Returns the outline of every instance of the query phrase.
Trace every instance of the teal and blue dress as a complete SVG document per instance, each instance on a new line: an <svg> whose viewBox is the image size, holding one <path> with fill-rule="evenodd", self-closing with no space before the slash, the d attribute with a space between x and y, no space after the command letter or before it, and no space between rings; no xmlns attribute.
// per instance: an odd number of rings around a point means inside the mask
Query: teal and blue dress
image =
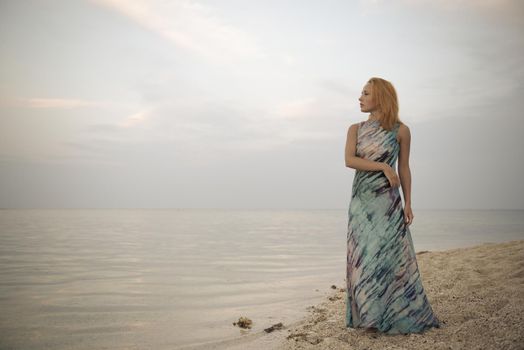
<svg viewBox="0 0 524 350"><path fill-rule="evenodd" d="M356 170L348 213L347 252L347 262L346 281L347 285L346 310L346 327L355 328L374 328L383 333L394 334L420 333L431 327L440 328L440 322L433 311L423 288L409 227L404 223L404 213L399 187L392 187L383 171L370 171ZM379 121L367 120L359 124L356 151L358 157L380 162L385 162L394 168L398 157L400 146L396 138L400 123L397 122L391 131L382 128Z"/></svg>

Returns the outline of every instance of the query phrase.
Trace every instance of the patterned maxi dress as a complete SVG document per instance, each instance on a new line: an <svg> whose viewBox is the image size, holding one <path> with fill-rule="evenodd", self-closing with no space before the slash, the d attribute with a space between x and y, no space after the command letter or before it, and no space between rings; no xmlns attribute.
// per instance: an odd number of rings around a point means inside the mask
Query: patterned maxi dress
<svg viewBox="0 0 524 350"><path fill-rule="evenodd" d="M356 170L348 213L347 254L346 280L347 284L346 309L346 327L357 328L376 328L380 333L395 334L420 333L431 327L440 328L440 322L433 312L424 290L420 276L414 248L409 228L404 221L404 215L399 187L391 187L387 178L382 171L368 171ZM387 163L394 168L400 147L396 137L400 124L398 122L390 132L382 128L379 121L368 120L360 123L357 138L356 155L362 158Z"/></svg>

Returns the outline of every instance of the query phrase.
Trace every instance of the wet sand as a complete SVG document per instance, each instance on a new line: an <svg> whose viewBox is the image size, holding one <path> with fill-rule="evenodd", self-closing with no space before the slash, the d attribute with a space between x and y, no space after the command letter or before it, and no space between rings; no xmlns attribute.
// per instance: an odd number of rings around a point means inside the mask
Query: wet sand
<svg viewBox="0 0 524 350"><path fill-rule="evenodd" d="M524 240L501 243L487 243L474 247L453 249L445 251L417 252L417 259L424 288L434 311L442 324L442 328L433 328L421 334L397 335L373 334L358 330L345 328L344 320L345 312L345 286L332 286L332 293L321 304L308 307L308 316L300 321L269 333L247 334L241 339L217 344L209 348L222 349L273 349L284 350L309 349L524 349Z"/></svg>

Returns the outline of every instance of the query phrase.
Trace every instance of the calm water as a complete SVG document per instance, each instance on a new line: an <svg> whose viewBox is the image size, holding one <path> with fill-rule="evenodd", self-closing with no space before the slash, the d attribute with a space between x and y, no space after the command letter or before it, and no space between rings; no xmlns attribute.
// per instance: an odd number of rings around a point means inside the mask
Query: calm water
<svg viewBox="0 0 524 350"><path fill-rule="evenodd" d="M345 275L347 210L309 211L150 210L0 210L0 349L128 349L132 348L175 349L194 343L239 337L245 332L231 324L241 316L249 317L254 321L252 332L258 332L277 322L290 323L307 314L306 307L318 303L329 291L332 284L343 287ZM524 211L415 211L415 219L410 229L416 250L439 250L476 245L485 242L499 242L524 239Z"/></svg>

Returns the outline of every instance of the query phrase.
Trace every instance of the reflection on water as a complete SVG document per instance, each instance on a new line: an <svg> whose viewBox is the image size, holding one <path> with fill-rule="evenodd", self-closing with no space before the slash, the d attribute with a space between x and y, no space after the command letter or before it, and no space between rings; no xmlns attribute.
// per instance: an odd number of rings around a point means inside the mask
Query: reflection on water
<svg viewBox="0 0 524 350"><path fill-rule="evenodd" d="M168 349L192 343L240 336L242 332L231 324L242 315L254 320L252 333L278 322L289 323L306 314L306 307L320 301L332 285L343 286L345 274L347 210L305 211L149 210L0 210L0 308L0 348L31 349L47 348L60 349L126 348L130 347ZM440 250L474 245L485 242L501 242L524 238L524 211L418 211L410 229L416 250Z"/></svg>

